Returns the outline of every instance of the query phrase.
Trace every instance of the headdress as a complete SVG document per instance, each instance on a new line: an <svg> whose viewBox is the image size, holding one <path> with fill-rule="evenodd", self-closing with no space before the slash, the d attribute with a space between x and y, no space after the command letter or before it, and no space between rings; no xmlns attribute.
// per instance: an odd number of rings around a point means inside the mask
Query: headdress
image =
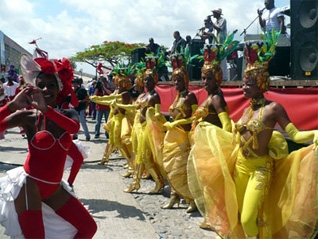
<svg viewBox="0 0 318 239"><path fill-rule="evenodd" d="M133 73L134 69L133 65L129 65L125 67L120 63L118 63L113 69L112 71L114 76L114 80L116 87L120 85L126 90L130 90L132 86L131 77Z"/></svg>
<svg viewBox="0 0 318 239"><path fill-rule="evenodd" d="M176 76L180 76L184 81L187 89L189 82L189 78L187 70L187 65L185 62L184 55L180 53L178 54L171 55L171 57L170 59L173 70L171 78L172 81L175 81Z"/></svg>
<svg viewBox="0 0 318 239"><path fill-rule="evenodd" d="M73 67L71 66L70 62L67 58L63 58L59 60L56 59L54 60L56 68L58 73L59 79L60 79L63 86L63 87L58 94L56 101L59 106L60 104L61 102L62 104L62 100L70 94L71 94L71 97L73 97L72 81L74 77L73 73L74 71Z"/></svg>
<svg viewBox="0 0 318 239"><path fill-rule="evenodd" d="M279 31L272 30L271 32L269 31L264 32L265 37L264 41L249 41L245 43L245 54L247 62L247 66L244 72L244 78L246 79L251 78L255 79L259 88L262 92L266 92L268 90L270 83L270 79L268 71L268 64L270 60L271 60L275 53L275 49L277 44L280 33Z"/></svg>
<svg viewBox="0 0 318 239"><path fill-rule="evenodd" d="M144 61L140 61L140 62L135 63L135 68L136 72L135 76L135 80L138 85L138 86L143 88L144 86L144 84L143 75L146 69L146 63Z"/></svg>
<svg viewBox="0 0 318 239"><path fill-rule="evenodd" d="M164 66L165 66L165 55L163 51L161 49L155 56L151 55L146 55L145 59L146 63L146 70L144 74L144 79L149 76L153 78L155 83L156 84L157 84L159 79L158 70L159 69Z"/></svg>
<svg viewBox="0 0 318 239"><path fill-rule="evenodd" d="M238 41L234 40L234 33L228 34L223 44L205 45L204 50L204 64L201 70L201 72L205 74L210 73L212 73L218 85L221 85L223 77L223 73L220 65L221 61L227 57L229 55L235 50L236 50L239 43Z"/></svg>
<svg viewBox="0 0 318 239"><path fill-rule="evenodd" d="M70 94L72 90L71 83L73 78L73 74L74 70L71 65L69 60L65 58L59 59L48 59L48 54L36 46L33 57L29 56L31 55L22 54L20 59L21 71L23 77L28 84L35 85L35 81L40 72L49 75L54 75L57 81L60 90L57 101L61 100L69 94Z"/></svg>
<svg viewBox="0 0 318 239"><path fill-rule="evenodd" d="M168 65L173 68L172 76L171 78L173 82L176 76L181 76L183 80L184 79L186 87L187 89L189 82L188 68L189 66L193 66L191 63L193 59L200 58L198 53L197 55L191 56L189 47L185 48L181 47L180 52L181 53L178 53L171 55L169 64Z"/></svg>

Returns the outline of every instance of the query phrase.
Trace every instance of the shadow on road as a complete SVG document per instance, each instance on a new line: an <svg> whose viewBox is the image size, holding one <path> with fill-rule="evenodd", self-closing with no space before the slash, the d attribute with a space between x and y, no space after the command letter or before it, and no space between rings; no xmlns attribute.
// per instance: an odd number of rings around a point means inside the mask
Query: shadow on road
<svg viewBox="0 0 318 239"><path fill-rule="evenodd" d="M100 199L78 199L85 205L89 205L89 210L92 214L96 214L96 213L108 211L108 212L113 211L117 211L118 213L119 214L115 217L122 218L135 218L138 220L145 221L146 219L143 214L144 212L137 208L132 206L122 204L115 201L104 200Z"/></svg>

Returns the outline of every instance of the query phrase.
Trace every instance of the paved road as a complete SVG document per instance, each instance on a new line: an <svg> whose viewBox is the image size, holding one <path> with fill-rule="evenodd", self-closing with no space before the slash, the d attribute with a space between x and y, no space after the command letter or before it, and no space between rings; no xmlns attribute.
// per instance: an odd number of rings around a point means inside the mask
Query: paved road
<svg viewBox="0 0 318 239"><path fill-rule="evenodd" d="M74 184L74 190L81 202L88 206L91 212L98 225L98 230L93 239L103 239L107 238L114 239L151 239L160 238L164 239L181 238L213 238L217 235L211 231L200 229L198 225L203 219L199 212L195 212L190 214L186 213L187 204L182 200L179 208L168 210L164 210L159 207L169 199L168 197L170 188L166 186L159 195L149 195L148 193L154 186L153 180L142 180L140 190L135 193L125 193L122 191L130 185L131 178L126 179L121 176L125 171L124 166L127 161L123 159L116 153L112 153L110 162L106 165L96 165L101 158L107 141L104 136L98 139L94 139L93 131L94 127L94 121L89 118L87 120L88 127L91 133L92 141L86 141L83 133L78 134L82 144L90 147L91 151L88 158L84 162ZM18 128L7 130L6 138L0 141L0 176L5 175L5 171L23 164L27 151L27 141L20 136ZM6 239L10 237L4 235L4 228L0 226L0 238ZM67 178L69 171L65 171L65 178Z"/></svg>

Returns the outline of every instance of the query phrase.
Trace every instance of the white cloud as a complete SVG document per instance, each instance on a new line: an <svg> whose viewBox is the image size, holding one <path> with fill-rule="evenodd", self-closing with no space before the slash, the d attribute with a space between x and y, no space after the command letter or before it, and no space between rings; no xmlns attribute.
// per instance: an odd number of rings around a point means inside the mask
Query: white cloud
<svg viewBox="0 0 318 239"><path fill-rule="evenodd" d="M99 44L106 40L112 41L117 40L130 43L142 42L147 44L149 37L153 37L155 41L169 48L173 41L172 32L178 29L182 36L190 35L194 37L198 29L203 26L203 20L210 14L212 9L219 7L223 9L224 16L227 20L229 33L238 28L237 39L242 39L239 35L257 16L256 10L264 6L264 0L231 0L223 1L193 0L178 0L174 1L168 0L138 0L134 1L122 0L113 1L109 0L96 0L92 1L82 0L59 0L54 1L38 0L1 0L0 19L0 30L26 49L32 53L34 46L27 43L32 40L42 36L42 39L38 43L40 47L48 51L51 57L59 58L64 56L68 57L95 44ZM246 32L254 35L259 33L258 20ZM276 4L278 7L286 6L290 1L283 0Z"/></svg>

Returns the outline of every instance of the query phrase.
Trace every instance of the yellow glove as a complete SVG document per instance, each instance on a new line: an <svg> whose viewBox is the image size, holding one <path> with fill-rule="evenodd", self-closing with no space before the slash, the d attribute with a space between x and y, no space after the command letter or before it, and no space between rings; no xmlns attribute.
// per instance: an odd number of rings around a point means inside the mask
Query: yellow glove
<svg viewBox="0 0 318 239"><path fill-rule="evenodd" d="M187 119L183 119L177 120L173 122L167 122L163 125L166 126L167 130L169 130L179 125L188 124L192 123L192 118L185 118Z"/></svg>
<svg viewBox="0 0 318 239"><path fill-rule="evenodd" d="M159 116L161 114L160 109L161 105L159 104L155 104L155 116Z"/></svg>
<svg viewBox="0 0 318 239"><path fill-rule="evenodd" d="M165 126L167 130L170 130L176 126L174 123L176 122L168 122L167 120L167 122L162 125Z"/></svg>
<svg viewBox="0 0 318 239"><path fill-rule="evenodd" d="M116 107L117 106L116 99L114 99L110 101L110 105L114 107Z"/></svg>
<svg viewBox="0 0 318 239"><path fill-rule="evenodd" d="M294 125L293 123L289 123L284 129L287 134L294 142L299 143L305 143L314 140L314 144L317 145L317 139L318 141L316 134L317 134L316 131L313 130L309 131L298 131L298 130Z"/></svg>
<svg viewBox="0 0 318 239"><path fill-rule="evenodd" d="M116 103L117 107L122 108L126 110L135 110L137 107L137 105L131 104L124 104Z"/></svg>
<svg viewBox="0 0 318 239"><path fill-rule="evenodd" d="M116 94L112 95L98 96L95 95L93 96L90 96L90 99L94 102L100 104L106 105L110 105L112 102L112 100L121 99L122 97L122 95L120 94Z"/></svg>
<svg viewBox="0 0 318 239"><path fill-rule="evenodd" d="M232 128L231 121L229 117L227 112L222 112L218 114L218 116L222 124L222 129L227 131L230 132L231 132Z"/></svg>

